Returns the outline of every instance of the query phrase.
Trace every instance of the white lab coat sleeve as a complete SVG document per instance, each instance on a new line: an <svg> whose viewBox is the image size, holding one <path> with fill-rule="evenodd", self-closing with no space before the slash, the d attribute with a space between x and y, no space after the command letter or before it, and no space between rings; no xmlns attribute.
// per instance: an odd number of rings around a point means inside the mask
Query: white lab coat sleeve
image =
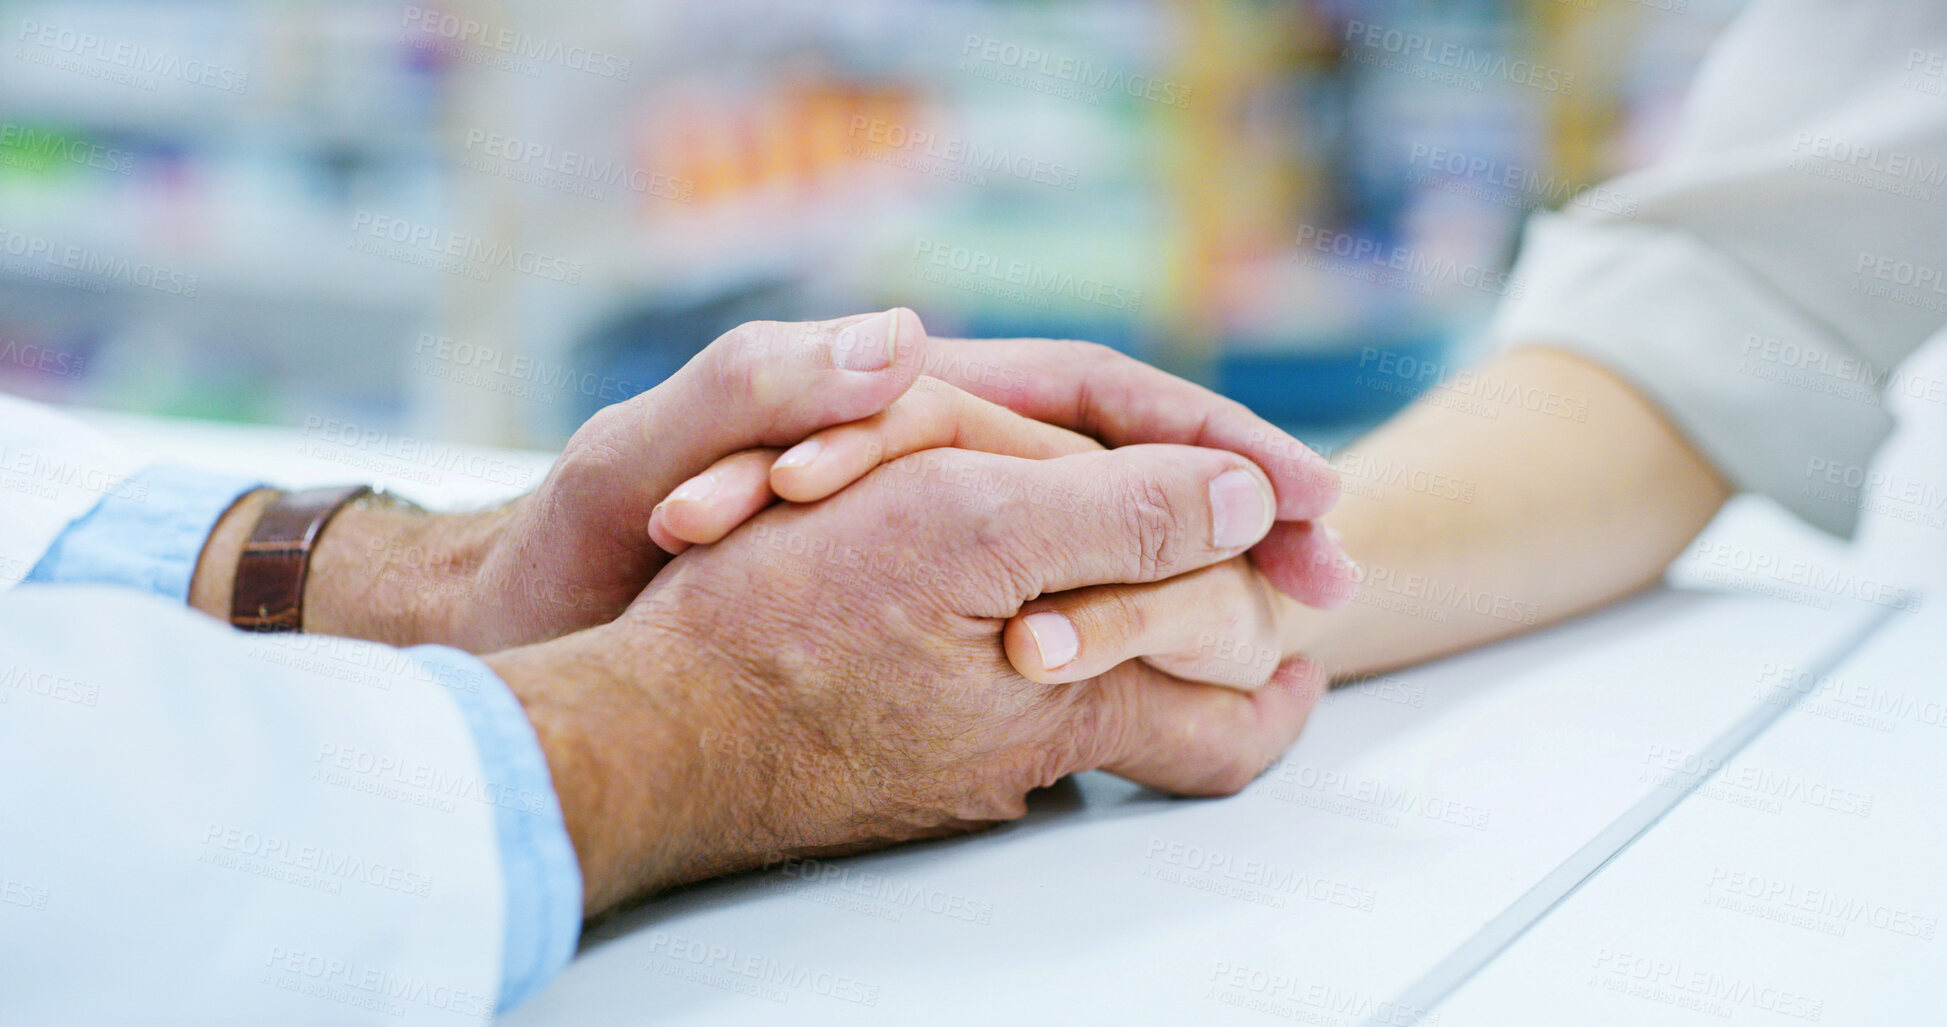
<svg viewBox="0 0 1947 1027"><path fill-rule="evenodd" d="M0 592L22 582L59 535L106 497L118 495L134 499L126 478L146 462L144 458L67 416L42 405L0 394Z"/></svg>
<svg viewBox="0 0 1947 1027"><path fill-rule="evenodd" d="M275 676L314 683L325 691L305 702L332 702L329 691L350 684L389 693L403 680L420 693L412 705L421 713L446 717L457 712L472 741L470 764L454 770L451 757L425 761L404 741L392 755L371 746L321 742L310 769L315 779L444 814L481 804L490 809L502 891L477 907L500 909L498 989L485 1009L509 1008L542 987L571 956L580 925L580 880L543 755L518 700L477 659L455 650L426 646L405 652L318 636L244 636L210 626L181 609L201 546L215 520L256 480L153 463L153 456L125 449L56 410L0 396L0 589L9 609L40 611L45 600L78 610L55 585L116 585L175 601L121 621L88 616L92 636L66 649L26 629L0 619L0 715L13 697L31 700L0 719L0 738L9 727L33 735L52 700L96 708L104 695L154 697L189 683L222 689L224 676L207 677L210 666L236 666L226 647L251 657L236 685L271 665ZM312 827L330 843L295 843L245 827L220 832L208 842L231 851L200 853L205 861L342 896L346 877L430 897L433 878L334 848L343 825L327 818ZM419 1019L411 1003L430 990L440 1015L473 1008L472 993L395 978L367 963L366 978L351 980L355 967L284 948L292 971L324 974L307 986L287 977L282 984ZM165 638L187 617L198 641L159 644L145 677L114 667L109 679L67 672L91 644ZM47 853L0 844L0 902L45 909L53 893L28 878L5 878L7 854L29 863ZM142 723L159 735L155 747L193 750L237 739L201 739L194 723L164 718ZM299 711L277 706L274 693L232 691L234 727L263 712L275 723ZM147 783L141 761L97 764L104 774L122 773L132 788ZM338 715L355 723L372 715L365 693L352 690ZM30 778L51 772L28 747L9 751ZM8 963L0 960L0 1022L7 1021L8 999L31 991L7 986ZM386 938L388 910L359 909L371 934ZM174 1016L175 992L158 992L153 1007ZM22 816L17 844L31 838L41 822ZM140 833L130 831L125 851L146 852ZM411 738L387 727L372 740ZM453 843L472 844L460 828Z"/></svg>
<svg viewBox="0 0 1947 1027"><path fill-rule="evenodd" d="M1895 0L1758 0L1732 24L1699 71L1677 138L1666 157L1531 222L1513 276L1520 293L1502 307L1492 331L1503 345L1551 344L1584 354L1634 382L1740 488L1769 494L1809 522L1832 533L1851 534L1861 508L1875 501L1867 466L1892 425L1883 398L1891 389L1926 392L1947 403L1947 388L1901 376L1895 369L1947 316L1947 6Z"/></svg>
<svg viewBox="0 0 1947 1027"><path fill-rule="evenodd" d="M0 1021L24 1023L375 1024L478 1022L492 1018L502 986L506 907L501 846L509 806L521 808L566 851L554 797L512 794L484 775L473 732L453 690L506 687L480 665L433 659L365 643L314 636L250 636L174 604L130 590L89 586L28 586L0 595L0 811ZM551 909L545 915L578 924L578 880L571 910Z"/></svg>

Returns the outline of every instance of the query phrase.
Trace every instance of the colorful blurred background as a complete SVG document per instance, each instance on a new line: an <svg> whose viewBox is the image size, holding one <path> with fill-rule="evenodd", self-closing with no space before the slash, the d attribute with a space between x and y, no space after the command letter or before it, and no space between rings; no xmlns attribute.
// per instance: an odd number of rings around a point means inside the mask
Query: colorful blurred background
<svg viewBox="0 0 1947 1027"><path fill-rule="evenodd" d="M1101 341L1212 385L1327 444L1366 428L1478 352L1485 317L1520 282L1507 274L1523 217L1533 209L1629 202L1591 186L1654 155L1704 46L1738 5L1710 0L1251 2L1247 0L737 0L529 3L18 0L0 5L0 390L97 407L295 426L324 419L457 441L555 447L594 409L652 386L720 332L742 320L815 318L908 304L936 334L1057 336Z"/></svg>

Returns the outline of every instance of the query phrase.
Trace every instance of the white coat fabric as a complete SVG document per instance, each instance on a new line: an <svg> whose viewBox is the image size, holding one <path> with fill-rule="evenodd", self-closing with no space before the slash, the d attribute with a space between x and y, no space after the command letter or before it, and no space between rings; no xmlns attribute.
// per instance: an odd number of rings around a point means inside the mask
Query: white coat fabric
<svg viewBox="0 0 1947 1027"><path fill-rule="evenodd" d="M168 600L126 588L18 584L62 530L114 491L142 461L59 413L0 396L0 739L0 1022L26 1024L321 1024L478 1023L492 1018L501 992L506 896L494 794L454 689L504 688L480 666L346 640L242 634Z"/></svg>
<svg viewBox="0 0 1947 1027"><path fill-rule="evenodd" d="M1493 331L1504 343L1561 345L1613 368L1649 394L1708 458L1744 489L1769 495L1809 522L1834 534L1851 534L1862 511L1904 502L1905 483L1887 481L1869 466L1894 422L1885 408L1890 395L1947 405L1947 382L1903 372L1902 363L1947 321L1947 5L1896 0L1764 0L1742 13L1713 47L1697 77L1670 151L1649 168L1625 175L1531 224L1513 276L1520 295L1503 306Z"/></svg>

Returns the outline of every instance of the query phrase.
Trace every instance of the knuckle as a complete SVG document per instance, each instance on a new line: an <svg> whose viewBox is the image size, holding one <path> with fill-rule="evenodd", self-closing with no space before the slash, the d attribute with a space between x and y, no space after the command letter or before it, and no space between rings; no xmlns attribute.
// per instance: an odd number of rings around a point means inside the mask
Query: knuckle
<svg viewBox="0 0 1947 1027"><path fill-rule="evenodd" d="M653 417L643 416L651 411L638 401L631 400L602 407L589 417L573 435L564 449L564 457L576 455L585 450L615 445L616 441L626 438L638 421L652 421Z"/></svg>
<svg viewBox="0 0 1947 1027"><path fill-rule="evenodd" d="M1085 767L1085 749L1076 733L1071 732L1057 736L1043 744L1033 760L1027 784L1029 788L1044 788L1052 786L1062 778Z"/></svg>
<svg viewBox="0 0 1947 1027"><path fill-rule="evenodd" d="M1122 491L1120 517L1126 536L1132 547L1130 551L1135 581L1152 581L1177 564L1183 553L1184 541L1177 500L1163 484L1146 475L1133 477Z"/></svg>
<svg viewBox="0 0 1947 1027"><path fill-rule="evenodd" d="M969 546L1001 550L1018 534L1024 499L1003 480L989 476L979 454L952 450L932 449L902 456L888 462L869 475L886 495L886 503L908 522L941 526L951 534L962 536Z"/></svg>
<svg viewBox="0 0 1947 1027"><path fill-rule="evenodd" d="M598 485L605 479L610 479L626 464L624 455L630 448L631 440L636 438L653 444L656 421L632 400L603 407L590 417L568 441L550 476L560 483L572 483L576 489Z"/></svg>
<svg viewBox="0 0 1947 1027"><path fill-rule="evenodd" d="M992 528L1001 533L1018 528L1029 514L1027 497L1014 476L994 473L994 463L983 454L942 449L934 463L935 480L965 506L970 516L984 528Z"/></svg>
<svg viewBox="0 0 1947 1027"><path fill-rule="evenodd" d="M722 333L709 349L720 363L733 364L743 362L759 354L773 334L771 322L743 322Z"/></svg>
<svg viewBox="0 0 1947 1027"><path fill-rule="evenodd" d="M774 405L788 384L778 322L746 322L731 329L713 343L708 379L714 395L752 407L761 408Z"/></svg>
<svg viewBox="0 0 1947 1027"><path fill-rule="evenodd" d="M1253 782L1264 767L1256 753L1257 745L1245 741L1239 730L1239 725L1228 716L1207 712L1179 723L1180 740L1189 765L1205 767L1203 772L1193 775L1189 790L1198 795L1227 796L1236 794ZM1244 700L1238 696L1231 704L1233 708Z"/></svg>
<svg viewBox="0 0 1947 1027"><path fill-rule="evenodd" d="M1072 710L1072 719L1067 736L1075 742L1074 769L1094 769L1116 762L1132 750L1132 721L1127 715L1125 706L1108 687L1076 690L1078 700Z"/></svg>
<svg viewBox="0 0 1947 1027"><path fill-rule="evenodd" d="M1067 611L1082 637L1084 645L1105 649L1110 653L1119 655L1122 648L1147 634L1149 616L1147 609L1134 592L1124 589L1108 589L1089 596L1085 602Z"/></svg>
<svg viewBox="0 0 1947 1027"><path fill-rule="evenodd" d="M908 421L922 437L931 437L942 429L952 427L958 421L960 390L932 376L919 377L896 404Z"/></svg>
<svg viewBox="0 0 1947 1027"><path fill-rule="evenodd" d="M1256 762L1245 758L1234 758L1226 761L1225 765L1212 774L1205 784L1208 794L1219 797L1236 795L1247 787L1257 778L1260 768Z"/></svg>
<svg viewBox="0 0 1947 1027"><path fill-rule="evenodd" d="M1060 343L1068 350L1065 356L1074 361L1087 364L1113 364L1123 361L1134 361L1132 358L1109 346L1098 342L1077 340L1064 340Z"/></svg>
<svg viewBox="0 0 1947 1027"><path fill-rule="evenodd" d="M917 402L944 403L961 394L961 390L951 384L931 375L922 375L914 379L906 394L911 397Z"/></svg>
<svg viewBox="0 0 1947 1027"><path fill-rule="evenodd" d="M927 496L939 488L939 479L935 469L936 457L931 453L919 453L884 462L866 473L850 490L871 496L871 507L890 521L910 521L922 516L929 504Z"/></svg>

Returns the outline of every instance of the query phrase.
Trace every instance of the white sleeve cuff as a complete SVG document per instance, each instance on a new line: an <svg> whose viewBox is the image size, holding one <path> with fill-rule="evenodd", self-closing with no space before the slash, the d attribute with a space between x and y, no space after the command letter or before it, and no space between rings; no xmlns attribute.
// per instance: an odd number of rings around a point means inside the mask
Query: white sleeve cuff
<svg viewBox="0 0 1947 1027"><path fill-rule="evenodd" d="M1875 366L1854 348L1801 312L1794 303L1735 261L1678 231L1641 224L1590 223L1557 214L1532 219L1515 275L1526 284L1523 296L1504 305L1491 331L1502 344L1558 346L1605 364L1651 398L1703 454L1739 488L1769 495L1814 526L1840 536L1851 536L1864 500L1868 464L1894 422L1881 403L1887 369Z"/></svg>

